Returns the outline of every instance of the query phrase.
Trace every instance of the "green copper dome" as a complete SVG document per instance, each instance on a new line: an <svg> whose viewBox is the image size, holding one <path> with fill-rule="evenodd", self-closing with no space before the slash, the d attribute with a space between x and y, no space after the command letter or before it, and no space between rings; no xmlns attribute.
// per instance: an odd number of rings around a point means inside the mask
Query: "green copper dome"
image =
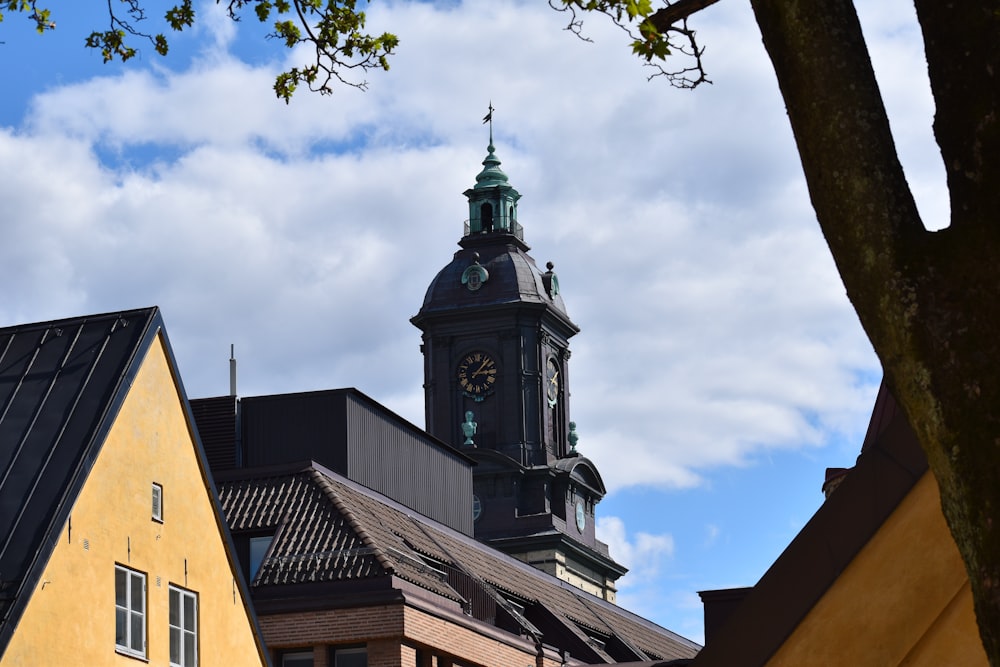
<svg viewBox="0 0 1000 667"><path fill-rule="evenodd" d="M495 154L495 148L491 141L488 147L488 154L482 163L485 167L476 177L477 183L473 189L482 189L507 184L508 180L507 176L500 168L501 161Z"/></svg>

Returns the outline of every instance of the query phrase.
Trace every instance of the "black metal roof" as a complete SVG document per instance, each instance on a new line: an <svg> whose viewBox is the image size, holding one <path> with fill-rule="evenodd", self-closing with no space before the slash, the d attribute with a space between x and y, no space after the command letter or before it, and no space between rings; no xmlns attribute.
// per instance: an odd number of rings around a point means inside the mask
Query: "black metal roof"
<svg viewBox="0 0 1000 667"><path fill-rule="evenodd" d="M146 355L156 338L162 339L172 372L178 372L158 307L138 309L0 328L0 657L4 653L80 493ZM237 563L233 544L217 498L211 495L218 527L251 624L261 658L270 665L261 637L258 622ZM202 444L192 427L192 437L208 493L214 486ZM191 425L195 424L179 376L174 376Z"/></svg>
<svg viewBox="0 0 1000 667"><path fill-rule="evenodd" d="M0 581L0 650L2 654L92 465L142 359L142 354L163 324L156 307L10 327L0 329Z"/></svg>

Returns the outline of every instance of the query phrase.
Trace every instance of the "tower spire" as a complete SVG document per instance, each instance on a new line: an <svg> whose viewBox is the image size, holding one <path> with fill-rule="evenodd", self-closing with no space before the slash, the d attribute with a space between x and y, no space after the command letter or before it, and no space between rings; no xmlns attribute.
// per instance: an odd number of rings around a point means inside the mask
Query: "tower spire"
<svg viewBox="0 0 1000 667"><path fill-rule="evenodd" d="M516 204L521 195L509 184L507 175L500 169L501 162L495 153L492 124L494 109L490 101L487 114L483 118L482 123L490 125L488 152L482 163L484 167L477 176L475 186L464 193L469 201L469 217L465 227L464 241L481 234L490 235L498 234L511 235L523 244L523 229L517 221Z"/></svg>

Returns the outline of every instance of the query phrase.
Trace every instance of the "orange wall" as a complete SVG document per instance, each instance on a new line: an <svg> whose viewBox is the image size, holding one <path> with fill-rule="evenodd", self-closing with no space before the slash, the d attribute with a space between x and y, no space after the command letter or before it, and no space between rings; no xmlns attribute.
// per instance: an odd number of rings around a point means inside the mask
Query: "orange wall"
<svg viewBox="0 0 1000 667"><path fill-rule="evenodd" d="M970 589L963 564L942 516L936 481L928 471L793 632L767 664L771 666L833 665L872 666L908 665L917 666L961 665L968 667L988 664L978 636Z"/></svg>
<svg viewBox="0 0 1000 667"><path fill-rule="evenodd" d="M233 575L176 386L161 339L152 344L60 536L59 541L0 662L1 667L52 665L143 665L143 661L115 653L115 563L147 573L148 665L168 665L168 585L172 583L199 593L199 663L202 667L260 665L264 662L247 611ZM153 481L163 486L163 523L151 520L151 488Z"/></svg>

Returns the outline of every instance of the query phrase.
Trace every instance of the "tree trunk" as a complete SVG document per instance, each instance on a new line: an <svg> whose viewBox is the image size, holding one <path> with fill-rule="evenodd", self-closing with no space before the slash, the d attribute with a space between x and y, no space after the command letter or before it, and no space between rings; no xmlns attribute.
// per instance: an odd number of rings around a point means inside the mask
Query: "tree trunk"
<svg viewBox="0 0 1000 667"><path fill-rule="evenodd" d="M1000 7L916 0L925 42L929 74L937 108L934 130L947 170L952 214L948 228L937 232L926 232L904 177L853 4L846 0L751 0L783 94L816 214L853 304L882 364L887 382L918 435L940 487L943 512L969 573L982 642L992 666L1000 665L1000 325L1000 133Z"/></svg>

